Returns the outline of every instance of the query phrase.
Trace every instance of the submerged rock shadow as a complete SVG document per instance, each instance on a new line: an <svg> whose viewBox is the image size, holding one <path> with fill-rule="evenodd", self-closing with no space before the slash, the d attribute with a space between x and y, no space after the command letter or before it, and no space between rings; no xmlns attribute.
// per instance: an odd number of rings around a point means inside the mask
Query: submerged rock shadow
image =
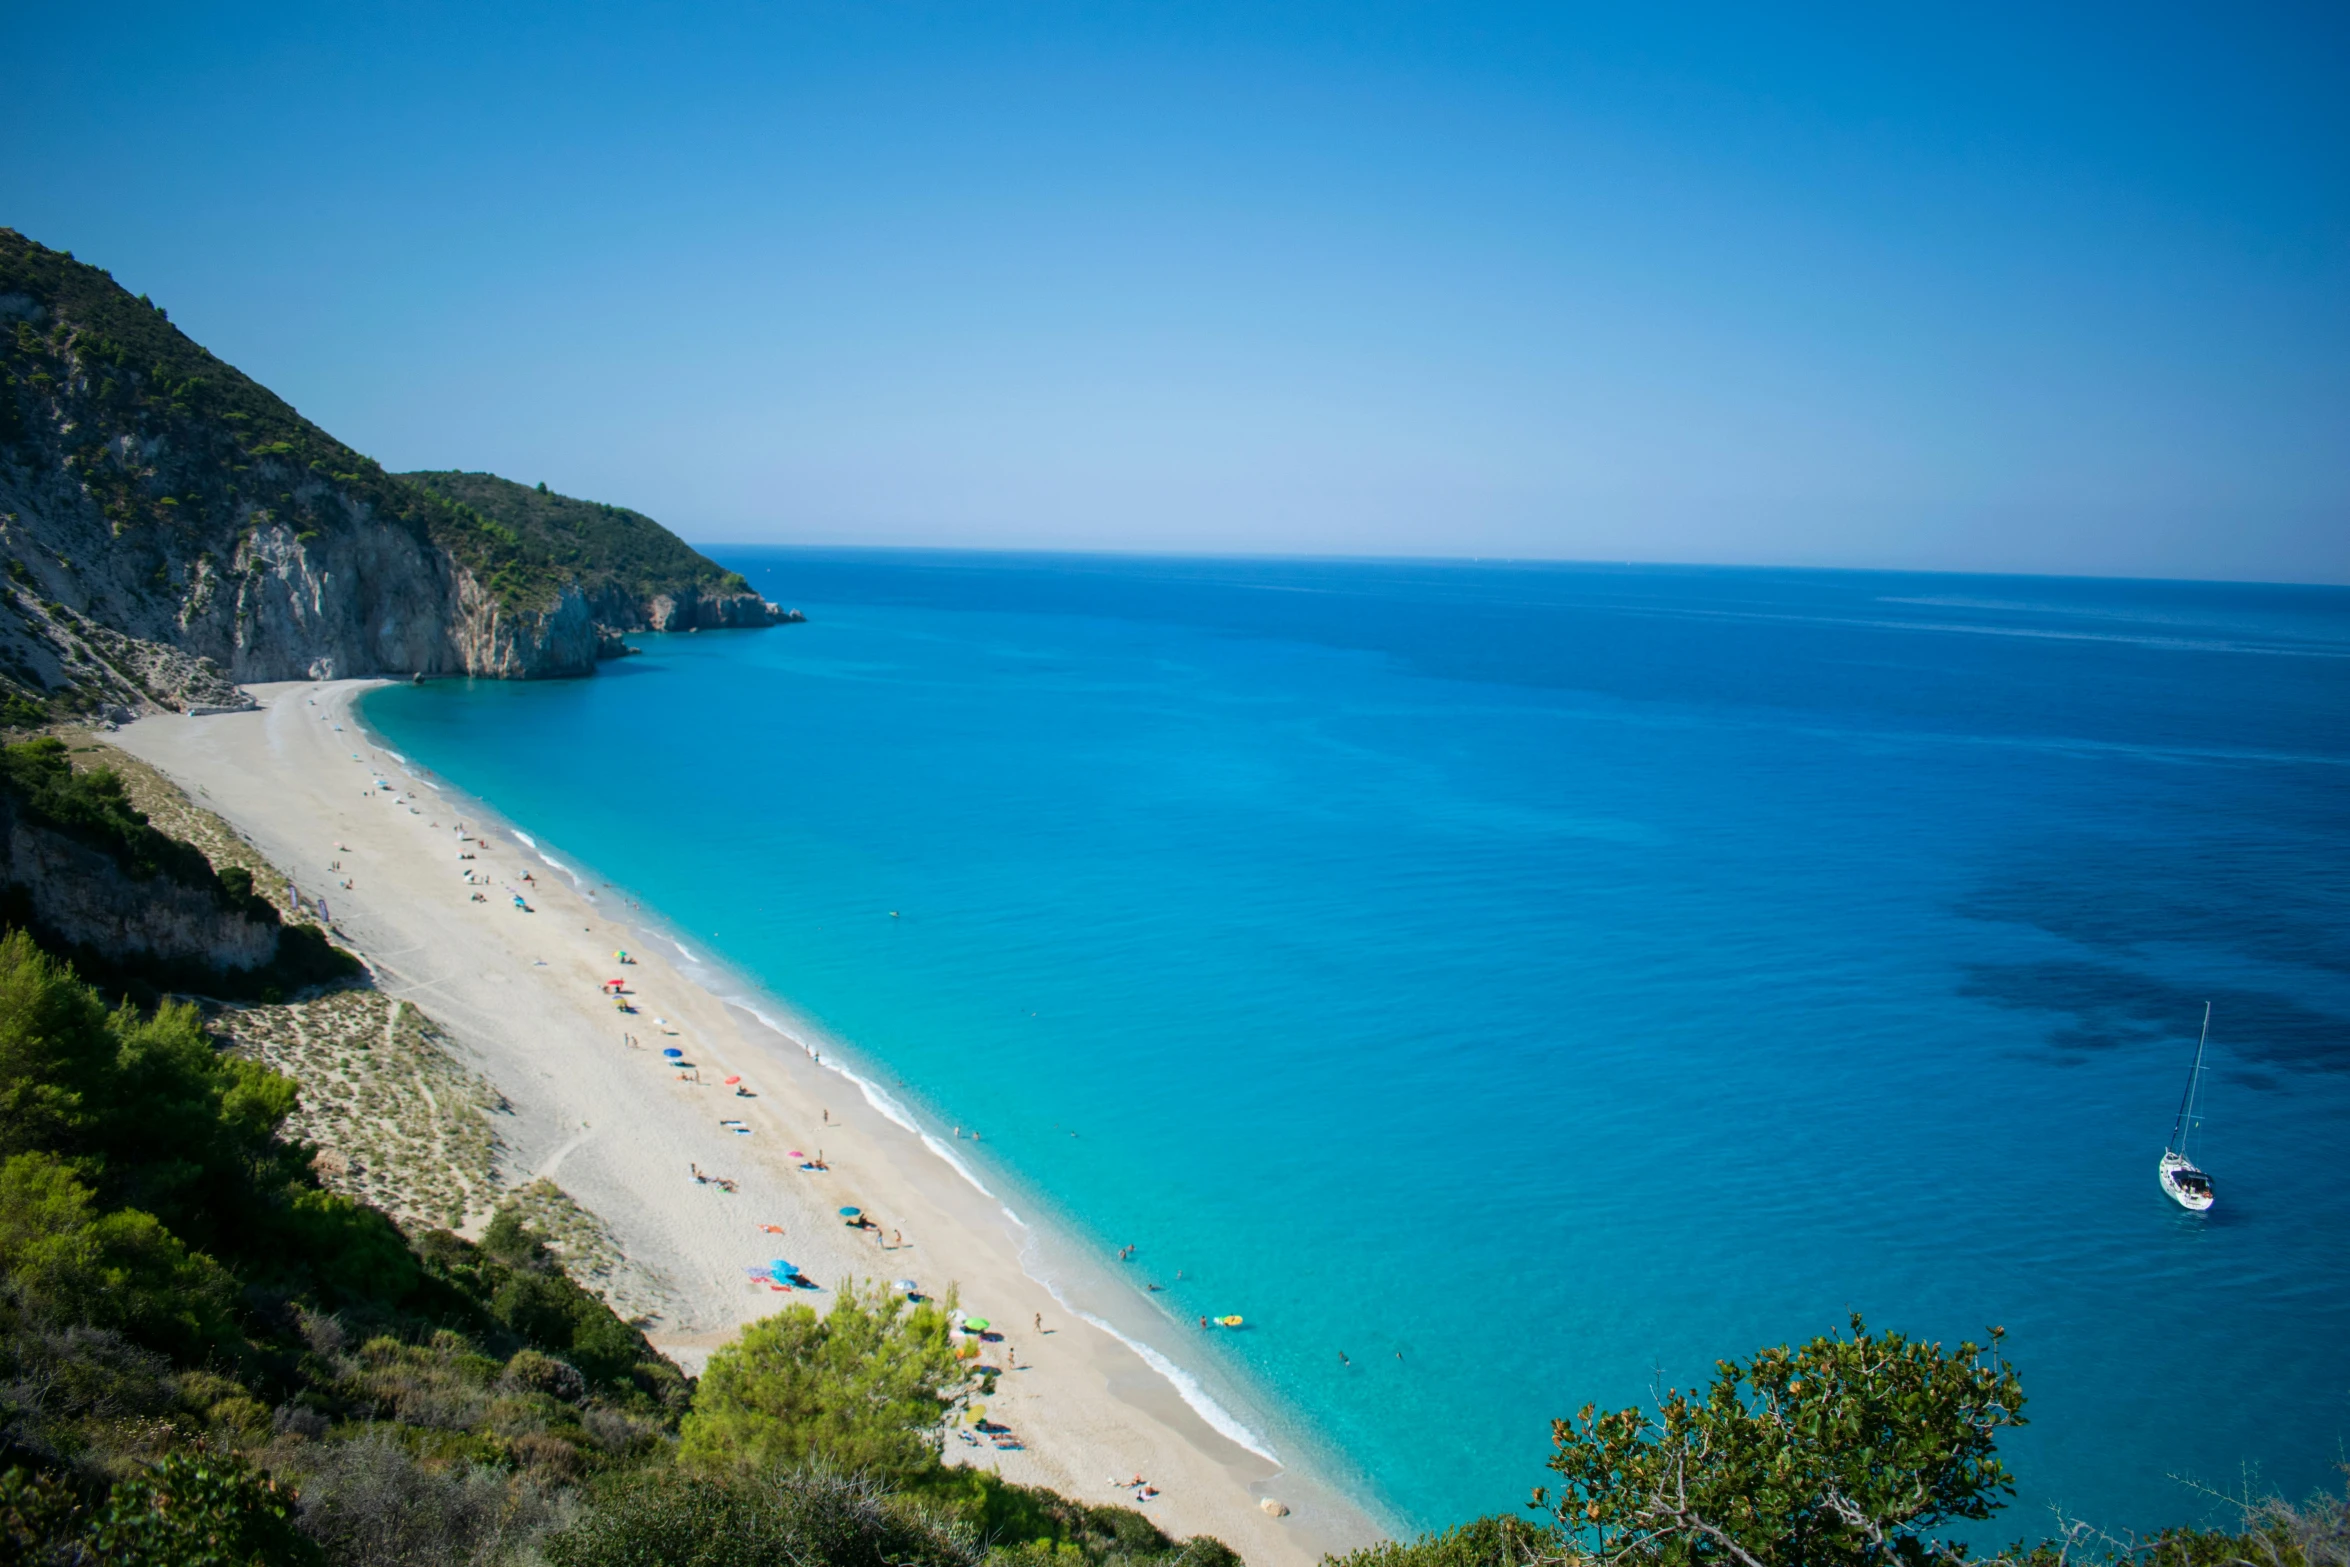
<svg viewBox="0 0 2350 1567"><path fill-rule="evenodd" d="M2350 1018L2319 1010L2285 994L2241 987L2191 988L2118 965L2071 958L2025 962L1982 962L1965 965L1960 994L2008 1009L2069 1014L2072 1020L2053 1028L2046 1043L2060 1059L2084 1060L2089 1054L2193 1039L2206 1001L2212 1002L2226 1054L2256 1068L2231 1074L2248 1086L2276 1091L2288 1086L2261 1066L2287 1071L2350 1072Z"/></svg>

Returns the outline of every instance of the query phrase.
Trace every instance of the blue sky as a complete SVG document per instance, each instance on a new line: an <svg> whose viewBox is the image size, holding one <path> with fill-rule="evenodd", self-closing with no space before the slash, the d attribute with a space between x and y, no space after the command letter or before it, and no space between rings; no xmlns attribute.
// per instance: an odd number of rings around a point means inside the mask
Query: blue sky
<svg viewBox="0 0 2350 1567"><path fill-rule="evenodd" d="M1025 5L13 7L0 221L96 262L342 438L390 465L479 467L646 509L695 539L1758 562L2350 581L2350 12L2337 7L1385 6Z"/></svg>

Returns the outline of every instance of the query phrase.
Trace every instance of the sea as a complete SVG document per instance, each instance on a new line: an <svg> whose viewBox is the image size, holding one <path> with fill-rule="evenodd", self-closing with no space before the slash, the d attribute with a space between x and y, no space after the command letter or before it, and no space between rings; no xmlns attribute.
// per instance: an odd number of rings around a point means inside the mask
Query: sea
<svg viewBox="0 0 2350 1567"><path fill-rule="evenodd" d="M1720 1359L1865 1323L1952 1346L2002 1327L2031 1422L2002 1441L2016 1500L1979 1538L2039 1537L2058 1512L2115 1534L2225 1518L2224 1493L2338 1484L2350 1421L2350 589L1865 572L718 547L714 553L806 625L651 637L588 680L393 685L367 697L364 718L404 754L485 800L583 876L642 902L689 955L835 1049L957 1150L1026 1218L1099 1266L1129 1332L1250 1444L1326 1473L1399 1531L1520 1508L1546 1475L1554 1419L1705 1383ZM2181 1211L2155 1182L2209 1003L2209 1063L2194 1154L2219 1193L2208 1214Z"/></svg>

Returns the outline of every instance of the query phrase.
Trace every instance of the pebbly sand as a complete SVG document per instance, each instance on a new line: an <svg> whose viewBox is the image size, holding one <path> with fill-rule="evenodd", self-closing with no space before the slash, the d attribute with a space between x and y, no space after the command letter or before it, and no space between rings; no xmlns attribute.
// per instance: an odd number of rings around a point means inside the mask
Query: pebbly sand
<svg viewBox="0 0 2350 1567"><path fill-rule="evenodd" d="M549 1178L602 1220L640 1277L656 1283L664 1307L647 1334L691 1372L745 1324L796 1300L824 1310L842 1278L913 1279L931 1293L957 1287L964 1308L1002 1331L985 1363L1011 1363L986 1411L1023 1445L1009 1450L949 1436L945 1456L1090 1502L1132 1504L1137 1474L1160 1493L1139 1505L1169 1535L1213 1534L1258 1567L1306 1562L1383 1537L1365 1511L1310 1474L1272 1462L1213 1428L1137 1350L1071 1312L1022 1269L1023 1248L1044 1243L794 1038L696 984L613 894L587 896L470 799L415 783L384 754L350 709L369 681L257 685L258 713L140 718L110 740L163 772L247 836L309 896L325 895L339 933L372 965L381 988L434 1016L513 1108L496 1119L508 1185ZM821 1291L781 1293L746 1274L786 1257ZM598 986L624 976L637 1012L622 1015ZM882 1229L851 1231L836 1215L842 1205L863 1208ZM681 1048L699 1083L664 1061L662 1048ZM734 1193L692 1179L692 1167L737 1184ZM738 1097L721 1080L737 1073L756 1097ZM799 1165L820 1150L829 1170L807 1174ZM507 888L520 888L535 912L517 910ZM487 841L458 843L459 821ZM399 786L397 798L371 788L378 777Z"/></svg>

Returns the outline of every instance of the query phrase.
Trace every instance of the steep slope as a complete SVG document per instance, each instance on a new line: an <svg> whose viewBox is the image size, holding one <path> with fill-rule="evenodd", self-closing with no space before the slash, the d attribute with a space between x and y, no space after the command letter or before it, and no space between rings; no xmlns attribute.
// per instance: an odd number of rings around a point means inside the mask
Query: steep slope
<svg viewBox="0 0 2350 1567"><path fill-rule="evenodd" d="M587 673L623 630L653 623L651 598L632 616L615 589L631 575L616 568L596 577L599 598L617 612L601 629L580 579L604 570L603 534L577 536L566 553L477 509L386 472L171 326L162 309L121 289L107 273L0 228L0 642L0 709L236 702L235 681L416 672L528 677ZM715 624L756 623L741 607Z"/></svg>
<svg viewBox="0 0 2350 1567"><path fill-rule="evenodd" d="M400 477L513 532L519 557L536 570L567 574L581 589L598 624L614 629L662 631L763 625L802 618L797 612L780 611L751 590L746 579L700 554L654 520L627 508L560 495L542 484L534 488L487 473L421 470Z"/></svg>

